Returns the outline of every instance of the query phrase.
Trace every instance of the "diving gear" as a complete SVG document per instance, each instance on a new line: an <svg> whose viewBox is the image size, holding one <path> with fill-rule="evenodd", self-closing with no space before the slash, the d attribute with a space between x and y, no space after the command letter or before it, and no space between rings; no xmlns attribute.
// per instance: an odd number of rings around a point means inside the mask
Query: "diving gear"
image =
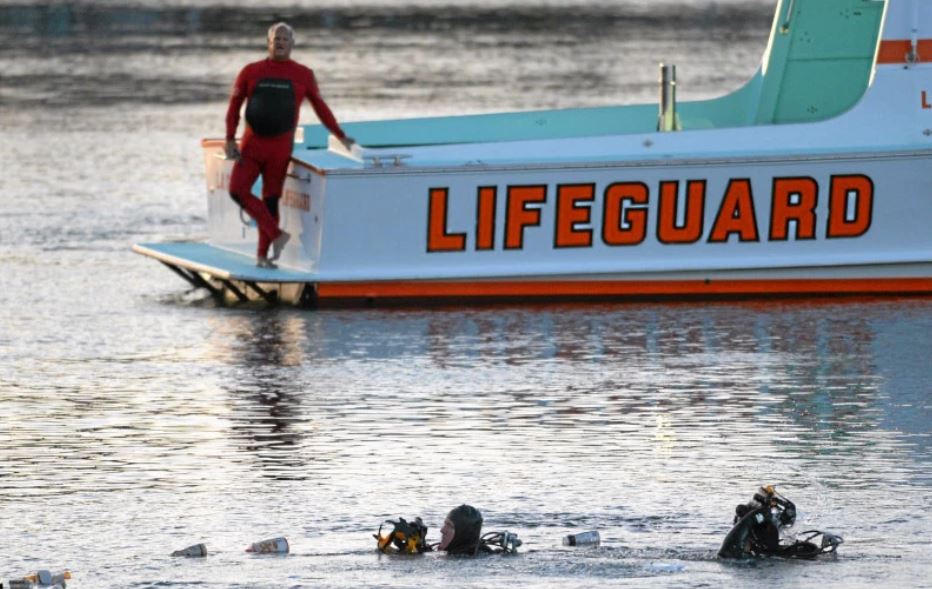
<svg viewBox="0 0 932 589"><path fill-rule="evenodd" d="M778 509L779 520L782 526L791 526L795 523L796 513L796 509L794 504L783 496L778 493L773 485L767 485L760 488L758 492L754 494L753 499L761 505L768 506Z"/></svg>
<svg viewBox="0 0 932 589"><path fill-rule="evenodd" d="M517 554L517 550L522 544L522 542L515 533L505 531L503 532L490 532L482 535L476 548L476 552L511 554Z"/></svg>
<svg viewBox="0 0 932 589"><path fill-rule="evenodd" d="M413 522L409 522L399 517L397 521L391 520L386 520L380 525L378 533L374 535L377 541L377 547L379 551L385 553L394 552L406 554L418 554L430 551L431 547L426 542L426 538L428 529L419 516ZM382 536L382 528L386 522L393 525L392 531L388 535Z"/></svg>
<svg viewBox="0 0 932 589"><path fill-rule="evenodd" d="M506 531L481 534L483 519L481 512L472 506L464 504L450 511L446 518L445 527L448 523L453 529L453 537L442 550L453 555L475 555L481 553L515 554L522 543L516 534Z"/></svg>
<svg viewBox="0 0 932 589"><path fill-rule="evenodd" d="M245 115L246 121L257 135L265 137L277 136L294 130L297 117L297 109L300 103L295 101L295 90L292 80L287 78L262 78L257 81L248 100Z"/></svg>
<svg viewBox="0 0 932 589"><path fill-rule="evenodd" d="M844 542L843 538L832 533L816 530L808 530L801 533L807 535L802 541L811 542L817 537L821 535L820 546L820 553L831 553L836 551L838 546Z"/></svg>
<svg viewBox="0 0 932 589"><path fill-rule="evenodd" d="M454 527L454 536L447 546L443 550L450 554L474 554L478 551L483 520L481 512L472 506L463 504L453 509L448 513L447 518Z"/></svg>
<svg viewBox="0 0 932 589"><path fill-rule="evenodd" d="M723 542L718 554L719 558L744 558L760 556L779 556L785 558L814 558L820 554L833 553L843 541L839 536L815 530L803 531L804 537L789 544L780 544L780 532L782 528L792 526L796 519L796 508L794 503L777 492L773 485L761 487L750 503L736 506L734 524ZM822 536L821 545L817 545L811 541L819 535Z"/></svg>

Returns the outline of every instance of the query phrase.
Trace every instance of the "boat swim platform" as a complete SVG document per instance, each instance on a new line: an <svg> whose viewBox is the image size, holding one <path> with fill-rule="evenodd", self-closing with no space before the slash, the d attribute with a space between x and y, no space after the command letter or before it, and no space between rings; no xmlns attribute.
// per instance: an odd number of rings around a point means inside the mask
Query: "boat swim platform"
<svg viewBox="0 0 932 589"><path fill-rule="evenodd" d="M314 274L282 267L274 269L257 267L255 258L220 248L204 242L135 243L133 251L159 261L195 288L203 288L219 300L231 300L235 303L262 300L273 305L283 301L283 290L298 296L294 302L306 305L312 304L312 300L304 300L305 286L314 284Z"/></svg>
<svg viewBox="0 0 932 589"><path fill-rule="evenodd" d="M794 268L772 269L763 276L758 271L680 272L659 276L654 273L607 277L598 276L495 278L359 281L321 281L320 274L283 267L272 269L256 267L255 258L201 242L136 243L132 249L137 253L158 260L196 289L205 289L219 302L226 304L257 302L273 305L283 304L311 308L425 304L438 306L458 304L592 302L652 302L696 300L799 299L823 299L829 297L927 296L932 294L932 279L916 277L916 268L910 264L902 265L901 276L890 276L891 268L880 270L881 277L863 267L855 278L849 274L852 268Z"/></svg>

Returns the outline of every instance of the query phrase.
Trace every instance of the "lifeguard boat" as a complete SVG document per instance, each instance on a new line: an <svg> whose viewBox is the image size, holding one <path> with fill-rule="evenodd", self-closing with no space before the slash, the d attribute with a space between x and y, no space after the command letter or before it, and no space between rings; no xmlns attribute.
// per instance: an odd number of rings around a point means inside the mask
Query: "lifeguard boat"
<svg viewBox="0 0 932 589"><path fill-rule="evenodd" d="M365 147L348 152L318 125L302 127L281 201L282 226L293 235L275 270L255 267L256 229L226 193L233 162L223 159L222 140L204 140L209 216L208 241L137 244L133 250L161 261L187 281L224 299L288 301L311 305L408 301L679 298L932 293L932 0L779 0L763 64L747 84L731 94L712 100L676 103L673 76L666 68L659 104L347 123L344 128Z"/></svg>

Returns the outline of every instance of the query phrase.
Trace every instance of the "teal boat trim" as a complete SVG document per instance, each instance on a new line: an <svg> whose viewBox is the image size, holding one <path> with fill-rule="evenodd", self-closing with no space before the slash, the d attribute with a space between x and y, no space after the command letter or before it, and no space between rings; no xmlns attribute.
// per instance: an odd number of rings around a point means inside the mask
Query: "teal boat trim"
<svg viewBox="0 0 932 589"><path fill-rule="evenodd" d="M777 5L768 45L760 68L748 82L736 91L716 99L682 102L676 106L682 130L717 129L762 125L815 122L830 119L848 110L860 100L869 85L882 24L884 4L883 0L781 0ZM658 107L654 104L633 105L419 118L348 123L343 128L365 146L375 148L532 140L651 133L657 130ZM304 126L304 141L296 146L296 151L326 148L328 131L320 125Z"/></svg>

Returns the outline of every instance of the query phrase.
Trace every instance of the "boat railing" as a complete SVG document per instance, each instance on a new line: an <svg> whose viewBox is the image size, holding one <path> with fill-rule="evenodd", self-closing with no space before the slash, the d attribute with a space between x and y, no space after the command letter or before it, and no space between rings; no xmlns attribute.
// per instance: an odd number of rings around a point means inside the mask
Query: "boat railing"
<svg viewBox="0 0 932 589"><path fill-rule="evenodd" d="M404 165L403 160L413 157L409 154L380 154L374 155L364 155L364 161L367 167L379 168L386 167L400 167Z"/></svg>

